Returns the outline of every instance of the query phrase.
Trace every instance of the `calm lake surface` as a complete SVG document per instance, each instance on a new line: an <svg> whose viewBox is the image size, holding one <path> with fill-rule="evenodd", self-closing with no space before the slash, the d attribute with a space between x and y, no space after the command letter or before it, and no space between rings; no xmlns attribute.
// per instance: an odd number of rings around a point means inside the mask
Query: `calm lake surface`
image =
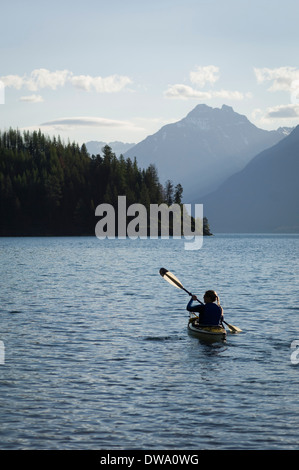
<svg viewBox="0 0 299 470"><path fill-rule="evenodd" d="M223 235L205 237L202 250L185 251L183 240L99 240L95 237L71 238L0 238L0 339L5 348L4 364L0 364L0 449L298 449L299 409L299 357L291 346L292 342L299 339L298 318L299 310L299 235ZM161 266L174 273L187 289L201 297L206 289L214 289L218 292L227 322L239 327L244 331L237 335L228 335L226 343L205 344L187 333L188 314L185 308L190 296L165 282L158 274Z"/></svg>

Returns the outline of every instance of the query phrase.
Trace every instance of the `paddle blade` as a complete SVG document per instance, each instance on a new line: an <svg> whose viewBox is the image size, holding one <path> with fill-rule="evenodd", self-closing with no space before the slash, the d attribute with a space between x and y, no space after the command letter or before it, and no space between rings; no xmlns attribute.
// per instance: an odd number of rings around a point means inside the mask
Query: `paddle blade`
<svg viewBox="0 0 299 470"><path fill-rule="evenodd" d="M239 328L233 325L226 323L228 322L223 321L223 323L225 323L228 327L231 333L239 333L243 331Z"/></svg>
<svg viewBox="0 0 299 470"><path fill-rule="evenodd" d="M162 277L172 285L173 285L178 288L183 289L184 289L182 284L181 283L176 277L176 276L169 271L164 268L161 268L159 272Z"/></svg>

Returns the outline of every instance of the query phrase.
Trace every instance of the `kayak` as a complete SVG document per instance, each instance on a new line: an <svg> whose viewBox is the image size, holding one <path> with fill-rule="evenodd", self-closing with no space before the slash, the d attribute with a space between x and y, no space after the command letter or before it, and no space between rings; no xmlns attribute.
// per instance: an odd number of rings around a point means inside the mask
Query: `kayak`
<svg viewBox="0 0 299 470"><path fill-rule="evenodd" d="M198 322L189 320L188 327L188 331L193 334L197 336L198 338L210 341L222 341L226 339L226 331L224 327L220 326L203 326L198 324Z"/></svg>

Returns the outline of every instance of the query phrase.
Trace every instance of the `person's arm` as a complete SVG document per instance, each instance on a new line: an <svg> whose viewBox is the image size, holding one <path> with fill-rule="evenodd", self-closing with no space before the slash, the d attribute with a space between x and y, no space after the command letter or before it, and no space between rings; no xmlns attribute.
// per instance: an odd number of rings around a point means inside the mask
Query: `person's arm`
<svg viewBox="0 0 299 470"><path fill-rule="evenodd" d="M197 299L196 298L196 296L192 296L190 300L187 305L186 309L190 312L194 312L201 313L203 311L204 307L204 305L199 304L192 306L193 300Z"/></svg>
<svg viewBox="0 0 299 470"><path fill-rule="evenodd" d="M193 311L192 309L192 305L193 301L192 296L188 303L186 309L188 311Z"/></svg>
<svg viewBox="0 0 299 470"><path fill-rule="evenodd" d="M223 309L220 305L221 313L220 321L222 325L223 319L224 321Z"/></svg>

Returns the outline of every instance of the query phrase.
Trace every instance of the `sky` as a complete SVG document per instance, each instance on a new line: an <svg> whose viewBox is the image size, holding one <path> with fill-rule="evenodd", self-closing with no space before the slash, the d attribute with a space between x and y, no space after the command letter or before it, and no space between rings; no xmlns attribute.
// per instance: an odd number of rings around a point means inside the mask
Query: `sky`
<svg viewBox="0 0 299 470"><path fill-rule="evenodd" d="M227 104L260 128L270 130L285 126L299 125L299 26L299 0L153 0L149 1L137 0L51 0L11 0L1 5L0 56L0 131L11 128L39 130L50 136L60 136L64 142L74 141L80 144L92 140L107 142L118 141L136 143L155 133L164 125L182 119L197 105L202 103L215 108Z"/></svg>

